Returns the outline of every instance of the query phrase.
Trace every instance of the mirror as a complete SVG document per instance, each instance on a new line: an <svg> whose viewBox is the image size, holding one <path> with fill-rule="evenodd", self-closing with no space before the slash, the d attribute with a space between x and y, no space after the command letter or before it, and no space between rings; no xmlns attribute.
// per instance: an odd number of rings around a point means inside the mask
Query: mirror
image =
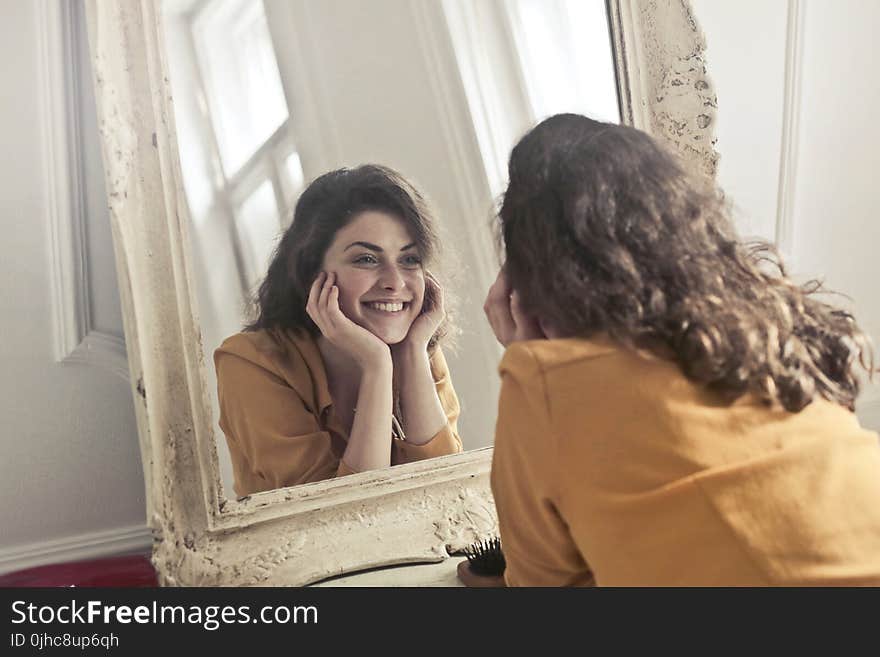
<svg viewBox="0 0 880 657"><path fill-rule="evenodd" d="M294 2L287 0L164 0L161 6L182 174L190 222L191 254L221 479L227 497L336 476L351 425L341 400L353 397L340 389L330 409L303 408L328 373L311 340L277 341L287 365L249 354L253 344L266 349L266 331L253 331L221 352L226 373L222 418L213 351L255 317L249 303L265 275L280 234L292 223L294 205L306 185L327 170L373 162L396 169L427 197L447 258L439 262L447 300L457 300L454 317L460 335L442 348L450 375L438 393L465 451L491 446L499 383L496 371L501 352L482 313L482 302L497 270L490 228L491 204L475 210L466 197L465 183L497 197L505 181L506 157L516 139L539 119L565 110L619 122L614 63L605 0L453 0L437 4L435 15L409 0ZM476 180L466 182L443 129L442 99L463 133L478 134L468 117L483 114L492 131L479 142L482 170ZM449 43L464 93L445 95L438 87L437 61L421 49L418 40ZM440 432L428 445L403 449L389 436L391 460L427 458L432 453L454 453ZM290 412L266 411L265 398L270 396ZM401 375L401 397L414 385ZM278 376L284 378L285 391L276 389ZM248 386L231 380L233 370ZM375 298L379 292L369 288L364 296ZM307 382L296 377L308 370Z"/></svg>
<svg viewBox="0 0 880 657"><path fill-rule="evenodd" d="M340 165L377 161L397 168L426 192L445 227L445 248L461 260L462 323L471 322L496 271L489 221L495 197L502 188L508 145L546 109L551 93L529 96L529 78L552 81L554 65L537 65L528 48L514 49L516 22L499 14L514 6L529 12L545 3L438 0L431 2L263 2L291 132L272 132L266 148L230 155L243 172L254 155L266 154L266 167L231 180L244 186L229 199L225 240L236 264L227 284L200 277L202 249L212 248L199 234L199 209L211 208L214 190L230 182L212 177L189 199L183 170L197 166L185 157L189 128L176 123L172 84L173 56L159 0L85 0L99 125L126 340L148 499L148 521L154 533L153 561L164 585L300 585L377 566L439 561L498 530L489 481L495 381L460 373L463 366L491 371L499 350L477 324L463 334L453 377L462 402L463 453L258 493L239 500L223 491L209 367L214 344L229 328L205 309L216 284L220 312L230 312L238 330L238 302L258 275L266 238L282 226L300 181ZM688 2L657 3L652 0L607 0L603 24L610 24L620 119L668 141L691 167L714 174L714 94L706 72L703 38ZM358 57L326 35L336 33L330 6L341 10L361 8L345 31ZM361 77L399 61L411 64L384 78ZM374 10L396 8L384 21L373 20ZM236 216L254 218L238 231ZM202 321L217 322L213 338ZM222 222L205 228L223 234Z"/></svg>

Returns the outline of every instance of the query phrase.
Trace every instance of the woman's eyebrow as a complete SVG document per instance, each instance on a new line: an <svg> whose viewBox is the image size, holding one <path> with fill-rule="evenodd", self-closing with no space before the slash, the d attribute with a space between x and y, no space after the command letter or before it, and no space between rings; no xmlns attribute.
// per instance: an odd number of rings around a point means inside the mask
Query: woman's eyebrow
<svg viewBox="0 0 880 657"><path fill-rule="evenodd" d="M362 241L355 241L348 245L344 250L344 252L351 248L355 246L360 246L379 253L383 253L385 251L379 246L368 242ZM400 249L401 252L415 247L418 245L414 242L413 242L404 246Z"/></svg>
<svg viewBox="0 0 880 657"><path fill-rule="evenodd" d="M360 246L376 252L381 254L384 250L379 246L368 242L362 241L355 241L348 245L344 250L345 251L351 248L356 246Z"/></svg>

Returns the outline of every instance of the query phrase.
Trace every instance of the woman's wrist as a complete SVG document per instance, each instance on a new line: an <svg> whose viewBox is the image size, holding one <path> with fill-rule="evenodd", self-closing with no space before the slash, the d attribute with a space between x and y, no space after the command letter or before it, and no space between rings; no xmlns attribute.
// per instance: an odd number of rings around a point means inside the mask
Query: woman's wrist
<svg viewBox="0 0 880 657"><path fill-rule="evenodd" d="M427 357L427 343L420 340L414 341L407 338L405 340L393 346L391 350L394 361L397 362L404 361L411 362L415 360Z"/></svg>
<svg viewBox="0 0 880 657"><path fill-rule="evenodd" d="M414 376L419 377L426 373L430 378L430 359L427 350L427 345L423 345L410 343L401 343L392 350L393 365L395 380L409 379Z"/></svg>
<svg viewBox="0 0 880 657"><path fill-rule="evenodd" d="M358 364L361 370L364 375L371 373L386 374L390 376L393 372L393 363L391 351L387 348L383 351L373 353L357 359Z"/></svg>
<svg viewBox="0 0 880 657"><path fill-rule="evenodd" d="M386 369L390 372L393 370L393 363L391 359L391 351L386 344L383 349L378 349L366 354L355 354L355 359L362 372L379 371Z"/></svg>

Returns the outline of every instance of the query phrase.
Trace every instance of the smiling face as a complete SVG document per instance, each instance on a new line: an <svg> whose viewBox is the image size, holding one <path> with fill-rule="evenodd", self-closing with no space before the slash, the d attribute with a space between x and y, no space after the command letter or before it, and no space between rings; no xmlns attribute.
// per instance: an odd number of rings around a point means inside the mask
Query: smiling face
<svg viewBox="0 0 880 657"><path fill-rule="evenodd" d="M364 211L337 232L324 257L322 270L336 273L340 308L349 319L368 330L388 344L397 344L405 338L413 321L421 312L425 290L425 279L421 256L415 242L403 221L389 214L379 211Z"/></svg>

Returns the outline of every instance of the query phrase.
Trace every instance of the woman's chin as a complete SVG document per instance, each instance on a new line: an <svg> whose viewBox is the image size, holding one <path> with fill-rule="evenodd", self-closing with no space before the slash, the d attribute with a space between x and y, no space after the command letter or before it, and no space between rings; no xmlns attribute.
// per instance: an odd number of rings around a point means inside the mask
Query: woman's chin
<svg viewBox="0 0 880 657"><path fill-rule="evenodd" d="M389 346L399 344L405 340L407 333L405 332L375 332L373 333Z"/></svg>
<svg viewBox="0 0 880 657"><path fill-rule="evenodd" d="M398 344L406 338L408 332L409 326L403 327L386 327L371 325L364 327L389 346Z"/></svg>

